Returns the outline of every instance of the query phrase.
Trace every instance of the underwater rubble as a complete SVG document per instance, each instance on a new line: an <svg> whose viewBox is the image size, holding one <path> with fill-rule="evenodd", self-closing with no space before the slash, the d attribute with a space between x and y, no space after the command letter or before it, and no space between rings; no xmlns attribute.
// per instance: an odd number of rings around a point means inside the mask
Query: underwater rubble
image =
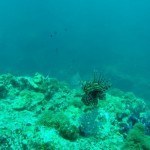
<svg viewBox="0 0 150 150"><path fill-rule="evenodd" d="M33 77L27 76L16 76L9 74L0 75L0 150L139 150L150 150L150 111L143 99L136 97L132 92L124 92L117 89L110 88L110 84L103 80L96 80L85 82L82 89L71 89L66 83L58 81L56 78L45 77L37 72Z"/></svg>

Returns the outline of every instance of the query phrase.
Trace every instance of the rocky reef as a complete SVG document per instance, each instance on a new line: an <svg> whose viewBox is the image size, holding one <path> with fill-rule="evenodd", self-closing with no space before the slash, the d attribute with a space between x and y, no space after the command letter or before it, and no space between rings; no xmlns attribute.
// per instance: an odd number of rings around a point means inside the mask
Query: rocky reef
<svg viewBox="0 0 150 150"><path fill-rule="evenodd" d="M149 145L150 141L150 111L143 99L137 97L131 92L126 93L117 89L110 89L108 92L109 84L103 80L95 80L85 83L82 89L72 89L65 83L61 82L56 79L44 76L38 73L36 73L33 77L27 76L19 76L19 77L9 74L0 75L0 144L0 149L5 150L88 150L92 150L107 149L114 150L143 148L150 149Z"/></svg>

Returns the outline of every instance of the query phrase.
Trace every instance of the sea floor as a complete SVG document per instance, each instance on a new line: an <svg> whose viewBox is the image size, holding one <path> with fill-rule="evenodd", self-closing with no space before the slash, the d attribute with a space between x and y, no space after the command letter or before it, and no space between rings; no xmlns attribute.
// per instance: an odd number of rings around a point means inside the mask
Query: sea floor
<svg viewBox="0 0 150 150"><path fill-rule="evenodd" d="M14 76L10 74L5 74L0 76L0 150L122 150L120 149L129 150L150 150L150 111L143 99L137 97L131 92L126 93L117 89L113 89L113 88L106 93L105 99L99 101L97 106L85 106L81 100L83 93L82 89L72 89L65 83L61 82L56 79L42 76L43 75L37 73L33 77L27 76Z"/></svg>

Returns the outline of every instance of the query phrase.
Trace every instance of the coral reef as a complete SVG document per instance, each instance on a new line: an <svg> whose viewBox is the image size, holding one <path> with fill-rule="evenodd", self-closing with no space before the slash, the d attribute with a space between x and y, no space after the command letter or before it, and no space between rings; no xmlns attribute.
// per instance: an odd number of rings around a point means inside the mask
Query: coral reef
<svg viewBox="0 0 150 150"><path fill-rule="evenodd" d="M116 89L107 91L111 85L101 78L96 77L92 80L83 84L83 89L71 89L65 84L53 78L45 77L37 72L33 77L27 76L21 76L17 77L10 74L1 75L0 78L0 141L0 149L4 150L7 149L14 150L19 149L34 150L38 149L63 150L78 149L87 150L106 149L119 150L122 148L128 148L132 147L136 148L143 143L145 149L149 147L148 142L150 131L150 111L143 99L137 98L133 93L126 93ZM137 136L141 136L144 138L134 138L133 133ZM135 130L139 129L140 133L136 134ZM140 123L142 127L137 127L137 123ZM100 99L104 99L105 96L105 100L98 102Z"/></svg>
<svg viewBox="0 0 150 150"><path fill-rule="evenodd" d="M120 133L121 133L125 136L127 136L127 133L133 128L136 123L142 123L145 129L145 134L150 135L150 114L149 109L144 101L141 100L137 101L136 102L136 97L131 93L126 93L123 98L125 99L125 105L126 111L122 111L116 114L116 118L119 122L120 129ZM130 104L129 106L129 101L132 101L132 105Z"/></svg>
<svg viewBox="0 0 150 150"><path fill-rule="evenodd" d="M144 126L142 124L138 123L134 126L134 127L129 133L125 142L124 146L123 146L122 150L149 150L150 148L150 137L145 135L144 132Z"/></svg>
<svg viewBox="0 0 150 150"><path fill-rule="evenodd" d="M8 92L4 85L2 84L0 84L0 99L2 99L6 97Z"/></svg>
<svg viewBox="0 0 150 150"><path fill-rule="evenodd" d="M55 128L63 138L67 139L71 141L76 140L78 137L79 130L78 129L76 126L71 124L68 117L62 112L55 112L55 113L51 111L46 111L48 112L44 112L40 118L38 122L38 123L51 128Z"/></svg>
<svg viewBox="0 0 150 150"><path fill-rule="evenodd" d="M76 126L69 123L67 124L66 124L60 127L59 130L59 134L64 138L68 140L73 141L77 140L77 139L79 136L79 131L77 127Z"/></svg>
<svg viewBox="0 0 150 150"><path fill-rule="evenodd" d="M100 130L101 123L99 119L99 114L98 109L94 109L89 112L84 113L80 118L80 127L79 125L80 135L83 136L89 136L94 135L94 136L98 134L99 132L99 128Z"/></svg>

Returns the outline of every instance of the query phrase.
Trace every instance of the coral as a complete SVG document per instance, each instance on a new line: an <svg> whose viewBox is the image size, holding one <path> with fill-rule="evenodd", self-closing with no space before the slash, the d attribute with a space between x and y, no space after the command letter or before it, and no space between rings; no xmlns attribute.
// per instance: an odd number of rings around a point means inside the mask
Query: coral
<svg viewBox="0 0 150 150"><path fill-rule="evenodd" d="M80 132L80 135L85 136L93 136L98 134L100 125L101 125L101 123L98 119L98 115L99 113L97 109L95 109L91 110L91 111L84 114L80 117L80 124L79 128Z"/></svg>
<svg viewBox="0 0 150 150"><path fill-rule="evenodd" d="M3 74L5 75L1 75L0 78L0 83L5 85L5 86L9 85L12 79L14 78L13 75L9 74Z"/></svg>
<svg viewBox="0 0 150 150"><path fill-rule="evenodd" d="M44 94L45 95L45 99L47 100L51 99L55 92L57 92L59 89L61 84L55 79L49 78L50 77L45 77L42 75L38 73L36 73L33 78L29 77L13 77L10 81L10 85L14 88L18 89L20 91L27 89L35 92L39 92Z"/></svg>
<svg viewBox="0 0 150 150"><path fill-rule="evenodd" d="M26 110L24 109L28 110L32 110L33 111L36 106L42 103L43 99L44 99L44 95L42 93L38 93L33 91L26 90L22 90L24 91L21 91L19 96L17 96L16 100L12 103L13 109L19 111Z"/></svg>
<svg viewBox="0 0 150 150"><path fill-rule="evenodd" d="M28 148L29 144L27 144L25 136L22 132L22 130L18 130L20 129L16 130L10 130L8 135L8 133L6 133L0 134L0 149L3 150L7 150L7 149L11 150L15 150L20 149L20 150L25 149L30 149Z"/></svg>
<svg viewBox="0 0 150 150"><path fill-rule="evenodd" d="M6 98L8 94L9 90L9 84L13 77L11 74L3 74L5 75L1 75L0 78L0 99Z"/></svg>
<svg viewBox="0 0 150 150"><path fill-rule="evenodd" d="M134 126L134 127L129 133L126 140L124 145L122 149L123 150L150 150L150 136L145 135L144 132L144 126L142 124L138 123Z"/></svg>
<svg viewBox="0 0 150 150"><path fill-rule="evenodd" d="M69 120L65 114L61 112L57 112L55 113L51 111L48 111L43 114L38 122L43 125L48 127L55 128L63 138L68 140L73 141L77 139L79 134L78 128L76 126L71 124Z"/></svg>
<svg viewBox="0 0 150 150"><path fill-rule="evenodd" d="M97 105L98 103L98 99L103 99L105 97L105 93L110 87L111 86L109 82L108 82L103 78L101 77L103 76L98 75L100 76L96 76L94 73L94 77L92 81L88 81L84 83L83 82L82 88L85 94L83 95L82 99L81 99L84 104L87 105Z"/></svg>
<svg viewBox="0 0 150 150"><path fill-rule="evenodd" d="M8 91L4 85L2 84L0 84L0 99L2 99L6 97L8 92Z"/></svg>
<svg viewBox="0 0 150 150"><path fill-rule="evenodd" d="M135 149L140 147L142 149L148 149L149 145L148 141L150 133L150 113L146 108L143 100L135 96L131 93L127 93L120 91L106 91L110 86L110 84L100 77L100 79L94 75L94 79L84 83L82 89L70 89L66 84L62 83L55 79L46 77L38 73L33 77L27 76L19 76L17 77L9 74L5 75L0 75L0 88L3 93L7 93L1 96L5 99L0 99L0 144L1 142L0 149L39 149L43 150L50 149L64 150L77 149L84 150L109 149L114 150L121 149L125 141L124 149ZM138 128L141 132L135 134L134 130L138 122L143 123L143 126ZM123 136L125 132L127 136ZM100 101L100 100L105 98L105 100Z"/></svg>
<svg viewBox="0 0 150 150"><path fill-rule="evenodd" d="M38 122L38 124L39 124L49 127L58 129L62 126L69 123L67 122L69 121L67 117L64 113L60 112L47 111L45 112L41 115L41 117Z"/></svg>
<svg viewBox="0 0 150 150"><path fill-rule="evenodd" d="M41 143L34 143L34 147L35 149L44 150L56 150L56 146L52 143L48 142L49 143L43 143L45 142Z"/></svg>
<svg viewBox="0 0 150 150"><path fill-rule="evenodd" d="M79 132L78 128L74 125L71 125L69 122L67 125L66 123L63 127L62 125L60 129L59 127L59 133L63 138L71 141L75 141L79 136Z"/></svg>
<svg viewBox="0 0 150 150"><path fill-rule="evenodd" d="M141 115L140 119L142 124L144 125L145 129L145 133L146 135L150 135L150 111L146 111L148 112L145 112Z"/></svg>
<svg viewBox="0 0 150 150"><path fill-rule="evenodd" d="M148 112L144 112L140 111L137 113L132 112L132 114L128 115L124 113L117 115L117 119L120 123L119 122L120 128L120 133L125 135L125 137L127 133L133 128L136 123L141 123L143 126L145 130L145 134L150 135L150 116ZM124 117L125 119L126 117L126 122L122 121L125 120Z"/></svg>

